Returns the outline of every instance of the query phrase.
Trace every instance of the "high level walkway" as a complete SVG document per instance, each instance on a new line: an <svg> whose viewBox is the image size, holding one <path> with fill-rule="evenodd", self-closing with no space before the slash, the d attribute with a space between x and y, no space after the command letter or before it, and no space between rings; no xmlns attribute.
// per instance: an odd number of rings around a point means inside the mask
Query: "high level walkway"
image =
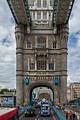
<svg viewBox="0 0 80 120"><path fill-rule="evenodd" d="M75 0L53 0L53 11L52 24L54 25L58 25L68 23L69 19L72 9L73 5ZM14 0L7 0L8 3L13 15L16 22L16 23L27 24L27 25L30 24L31 26L31 19L29 7L28 0L16 0L18 1Z"/></svg>

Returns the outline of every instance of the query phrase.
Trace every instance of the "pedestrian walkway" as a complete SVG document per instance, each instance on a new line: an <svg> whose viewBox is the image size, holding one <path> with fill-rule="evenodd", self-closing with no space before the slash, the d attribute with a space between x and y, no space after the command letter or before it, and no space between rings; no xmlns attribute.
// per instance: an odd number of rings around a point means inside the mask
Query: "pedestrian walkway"
<svg viewBox="0 0 80 120"><path fill-rule="evenodd" d="M80 120L77 113L69 109L65 109L63 110L59 110L63 115L66 119L67 120Z"/></svg>
<svg viewBox="0 0 80 120"><path fill-rule="evenodd" d="M53 118L53 120L59 120L56 114L53 110L52 108L51 110L51 114Z"/></svg>

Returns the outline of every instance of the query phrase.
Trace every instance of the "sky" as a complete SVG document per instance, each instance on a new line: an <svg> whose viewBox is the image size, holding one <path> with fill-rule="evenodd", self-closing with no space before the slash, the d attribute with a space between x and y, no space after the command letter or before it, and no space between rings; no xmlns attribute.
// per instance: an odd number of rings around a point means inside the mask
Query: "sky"
<svg viewBox="0 0 80 120"><path fill-rule="evenodd" d="M6 0L0 0L0 86L5 87L10 89L15 88L16 88L16 47L15 34L15 24L14 20L7 3ZM80 82L80 0L75 0L74 6L72 12L69 22L69 32L68 47L68 78L68 85L73 82Z"/></svg>

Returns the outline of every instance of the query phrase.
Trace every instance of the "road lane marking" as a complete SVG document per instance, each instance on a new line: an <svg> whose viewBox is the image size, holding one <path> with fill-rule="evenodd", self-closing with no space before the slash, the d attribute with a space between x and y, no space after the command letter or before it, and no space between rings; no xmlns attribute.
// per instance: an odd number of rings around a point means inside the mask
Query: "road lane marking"
<svg viewBox="0 0 80 120"><path fill-rule="evenodd" d="M23 113L23 115L19 117L19 120L25 115Z"/></svg>
<svg viewBox="0 0 80 120"><path fill-rule="evenodd" d="M39 114L36 116L39 117Z"/></svg>

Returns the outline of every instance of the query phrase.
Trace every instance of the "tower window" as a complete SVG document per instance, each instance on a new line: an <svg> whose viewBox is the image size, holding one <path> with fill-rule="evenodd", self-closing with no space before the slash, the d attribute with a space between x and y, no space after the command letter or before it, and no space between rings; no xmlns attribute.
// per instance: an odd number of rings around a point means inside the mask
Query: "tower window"
<svg viewBox="0 0 80 120"><path fill-rule="evenodd" d="M47 20L47 12L43 12L43 20Z"/></svg>
<svg viewBox="0 0 80 120"><path fill-rule="evenodd" d="M30 70L35 70L35 63L30 63Z"/></svg>
<svg viewBox="0 0 80 120"><path fill-rule="evenodd" d="M37 12L37 20L40 21L41 19L41 12Z"/></svg>
<svg viewBox="0 0 80 120"><path fill-rule="evenodd" d="M51 11L49 14L49 20L51 20Z"/></svg>
<svg viewBox="0 0 80 120"><path fill-rule="evenodd" d="M50 0L50 6L53 6L53 0Z"/></svg>
<svg viewBox="0 0 80 120"><path fill-rule="evenodd" d="M54 49L58 48L56 46L56 42L54 40L53 45L53 49Z"/></svg>
<svg viewBox="0 0 80 120"><path fill-rule="evenodd" d="M26 45L27 49L31 49L32 48L31 43L31 41L28 41L27 43L27 47Z"/></svg>
<svg viewBox="0 0 80 120"><path fill-rule="evenodd" d="M38 39L37 43L37 47L40 48L46 48L46 40L41 37L42 38Z"/></svg>
<svg viewBox="0 0 80 120"><path fill-rule="evenodd" d="M47 6L47 0L43 0L43 7L46 8Z"/></svg>
<svg viewBox="0 0 80 120"><path fill-rule="evenodd" d="M49 70L54 70L54 63L49 63Z"/></svg>
<svg viewBox="0 0 80 120"><path fill-rule="evenodd" d="M35 20L35 12L33 12L33 20Z"/></svg>
<svg viewBox="0 0 80 120"><path fill-rule="evenodd" d="M40 8L41 8L41 0L37 0L37 7Z"/></svg>
<svg viewBox="0 0 80 120"><path fill-rule="evenodd" d="M46 70L46 61L40 60L38 61L37 62L37 70Z"/></svg>

